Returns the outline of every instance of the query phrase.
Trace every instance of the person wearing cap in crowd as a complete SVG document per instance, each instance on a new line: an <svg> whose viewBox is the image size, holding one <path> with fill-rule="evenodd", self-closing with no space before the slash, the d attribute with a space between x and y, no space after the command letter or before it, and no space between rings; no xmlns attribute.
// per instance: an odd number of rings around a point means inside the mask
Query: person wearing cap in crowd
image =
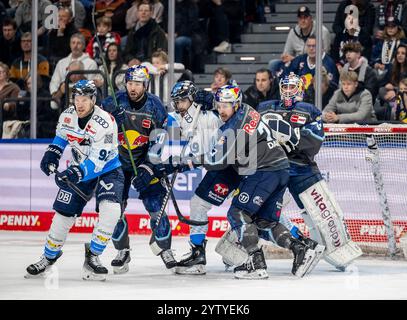
<svg viewBox="0 0 407 320"><path fill-rule="evenodd" d="M316 23L313 19L309 8L305 6L301 6L297 11L298 22L296 26L289 31L285 45L284 50L281 56L281 60L271 60L269 63L269 69L272 71L273 75L280 75L285 63L286 67L295 57L305 53L305 44L309 36L316 35ZM328 53L330 50L331 39L329 31L325 26L322 26L322 31L323 47L324 51Z"/></svg>
<svg viewBox="0 0 407 320"><path fill-rule="evenodd" d="M363 84L365 89L369 90L374 100L377 94L378 87L377 80L377 74L376 70L369 66L368 62L366 58L362 56L362 52L363 48L359 42L350 42L345 45L343 49L345 58L347 62L343 67L342 71L355 71L358 76L358 81L361 85Z"/></svg>
<svg viewBox="0 0 407 320"><path fill-rule="evenodd" d="M384 29L386 25L386 21L391 17L394 17L398 22L406 35L407 33L407 3L403 0L382 0L380 4L376 8L376 15L375 28L377 28L375 34L375 38L382 38Z"/></svg>
<svg viewBox="0 0 407 320"><path fill-rule="evenodd" d="M382 39L375 39L375 43L373 48L372 57L370 63L378 73L379 81L385 78L386 74L390 68L393 60L396 54L397 49L400 44L406 42L405 34L399 23L399 22L396 18L391 16L388 19L385 26Z"/></svg>

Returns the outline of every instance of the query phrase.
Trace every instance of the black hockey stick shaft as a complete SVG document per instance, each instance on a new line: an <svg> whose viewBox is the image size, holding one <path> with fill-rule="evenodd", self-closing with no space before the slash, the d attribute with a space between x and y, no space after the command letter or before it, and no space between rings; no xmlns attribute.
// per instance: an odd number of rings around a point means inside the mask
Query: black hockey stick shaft
<svg viewBox="0 0 407 320"><path fill-rule="evenodd" d="M181 212L178 206L175 196L173 192L173 188L171 188L170 193L172 202L176 212L178 218L180 222L190 225L195 226L200 226L208 224L208 221L201 221L189 219L184 216ZM167 185L169 188L170 183L167 176L164 177L166 178L164 178Z"/></svg>
<svg viewBox="0 0 407 320"><path fill-rule="evenodd" d="M72 182L68 180L65 176L61 176L61 174L58 170L54 168L53 172L58 178L62 180L76 193L84 200L87 202L91 200L93 195L93 193L89 195L85 194L82 190L80 190L78 186ZM53 166L51 169L52 170Z"/></svg>

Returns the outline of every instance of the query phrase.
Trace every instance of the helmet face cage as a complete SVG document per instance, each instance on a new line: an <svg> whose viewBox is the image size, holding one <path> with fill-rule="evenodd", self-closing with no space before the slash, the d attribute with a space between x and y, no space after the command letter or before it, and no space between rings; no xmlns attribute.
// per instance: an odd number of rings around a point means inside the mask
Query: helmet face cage
<svg viewBox="0 0 407 320"><path fill-rule="evenodd" d="M147 67L140 65L135 65L127 69L125 76L125 82L133 81L138 82L142 82L145 88L148 88L150 77L149 71Z"/></svg>
<svg viewBox="0 0 407 320"><path fill-rule="evenodd" d="M242 94L241 90L238 86L232 85L225 85L217 90L215 94L214 100L214 107L216 110L216 104L219 103L231 103L233 108L235 109L235 111L238 109L242 102Z"/></svg>
<svg viewBox="0 0 407 320"><path fill-rule="evenodd" d="M93 100L95 100L97 95L97 89L95 83L91 80L79 80L79 81L75 83L72 89L72 99L75 99L75 96L87 96L91 98Z"/></svg>
<svg viewBox="0 0 407 320"><path fill-rule="evenodd" d="M291 71L291 73L280 80L279 86L281 99L284 101L285 106L290 106L295 102L298 97L302 98L303 94L303 89L304 87L302 79L293 73Z"/></svg>
<svg viewBox="0 0 407 320"><path fill-rule="evenodd" d="M175 110L178 111L177 102L177 101L185 99L187 99L192 103L195 99L197 89L193 82L192 82L188 80L183 80L185 81L178 82L175 84L171 92L171 96L172 104Z"/></svg>

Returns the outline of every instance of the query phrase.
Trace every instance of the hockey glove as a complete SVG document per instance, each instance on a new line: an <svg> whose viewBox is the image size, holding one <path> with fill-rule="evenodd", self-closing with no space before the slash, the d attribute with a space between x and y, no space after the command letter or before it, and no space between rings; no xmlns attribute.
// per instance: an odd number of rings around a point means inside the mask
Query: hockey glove
<svg viewBox="0 0 407 320"><path fill-rule="evenodd" d="M118 128L119 126L119 131L121 126L124 122L125 118L125 109L123 107L119 106L117 106L112 113L111 113L117 123Z"/></svg>
<svg viewBox="0 0 407 320"><path fill-rule="evenodd" d="M131 184L132 182L133 187L140 193L144 192L149 186L151 182L154 178L155 176L151 166L150 166L146 164L141 164L137 169L137 176L133 178Z"/></svg>
<svg viewBox="0 0 407 320"><path fill-rule="evenodd" d="M57 169L59 165L59 161L62 155L63 151L62 149L55 145L51 144L50 144L45 152L41 161L40 167L43 172L48 176L55 170ZM53 169L49 168L51 167L55 168Z"/></svg>
<svg viewBox="0 0 407 320"><path fill-rule="evenodd" d="M55 176L55 181L59 188L67 188L68 186L68 181L72 183L77 184L82 181L84 174L82 170L79 166L70 166L64 171L60 173Z"/></svg>
<svg viewBox="0 0 407 320"><path fill-rule="evenodd" d="M214 96L212 93L201 89L196 92L195 100L193 100L197 103L202 105L201 111L202 110L209 110L213 109L213 102Z"/></svg>
<svg viewBox="0 0 407 320"><path fill-rule="evenodd" d="M165 175L167 176L172 174L176 171L181 172L187 171L195 168L192 163L191 167L188 163L181 163L180 157L176 156L171 156L166 160L166 164L162 163L155 165L152 169L154 173L154 174L157 178L161 178Z"/></svg>
<svg viewBox="0 0 407 320"><path fill-rule="evenodd" d="M292 152L299 143L300 136L300 132L299 128L292 128L289 122L285 121L280 115L276 114L271 115L267 114L267 123L272 130L273 136L277 141L285 150L288 153Z"/></svg>

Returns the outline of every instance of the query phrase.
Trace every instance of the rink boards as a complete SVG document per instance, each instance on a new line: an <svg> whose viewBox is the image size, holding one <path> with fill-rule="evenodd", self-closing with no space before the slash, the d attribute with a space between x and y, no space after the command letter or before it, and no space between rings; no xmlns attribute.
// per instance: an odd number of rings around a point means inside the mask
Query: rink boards
<svg viewBox="0 0 407 320"><path fill-rule="evenodd" d="M39 231L47 231L52 220L52 206L57 190L53 177L47 177L39 170L39 163L47 144L43 143L0 143L0 230ZM381 216L381 212L371 175L364 160L356 159L355 154L360 151L358 146L347 146L346 148L324 147L320 152L318 161L322 172L331 190L335 195L343 210L352 238L362 242L385 242L387 237ZM394 168L394 162L383 165L385 182L389 185L388 194L390 210L397 240L402 233L407 231L407 207L405 194L406 186L405 171L406 162L399 162L400 168ZM204 173L201 169L178 175L174 188L179 207L185 216L189 216L189 200L192 196ZM150 234L149 218L135 190L131 190L130 199L127 210L130 232L134 234ZM230 204L230 199L221 206L210 211L208 236L217 237L221 236L228 226L225 216ZM93 214L95 203L93 198L85 208L83 216L77 220L71 232L91 232L97 220L97 215ZM189 230L187 225L180 223L177 219L173 208L170 203L168 210L174 235L187 235ZM302 220L299 215L295 203L292 199L282 212L296 221L302 229L306 231ZM391 153L395 159L404 159L405 149L392 148ZM63 170L67 165L69 152L65 152L59 170ZM396 178L385 176L395 172L399 173ZM340 154L340 157L332 157L332 154ZM353 165L348 165L351 158ZM363 171L367 172L359 175Z"/></svg>

